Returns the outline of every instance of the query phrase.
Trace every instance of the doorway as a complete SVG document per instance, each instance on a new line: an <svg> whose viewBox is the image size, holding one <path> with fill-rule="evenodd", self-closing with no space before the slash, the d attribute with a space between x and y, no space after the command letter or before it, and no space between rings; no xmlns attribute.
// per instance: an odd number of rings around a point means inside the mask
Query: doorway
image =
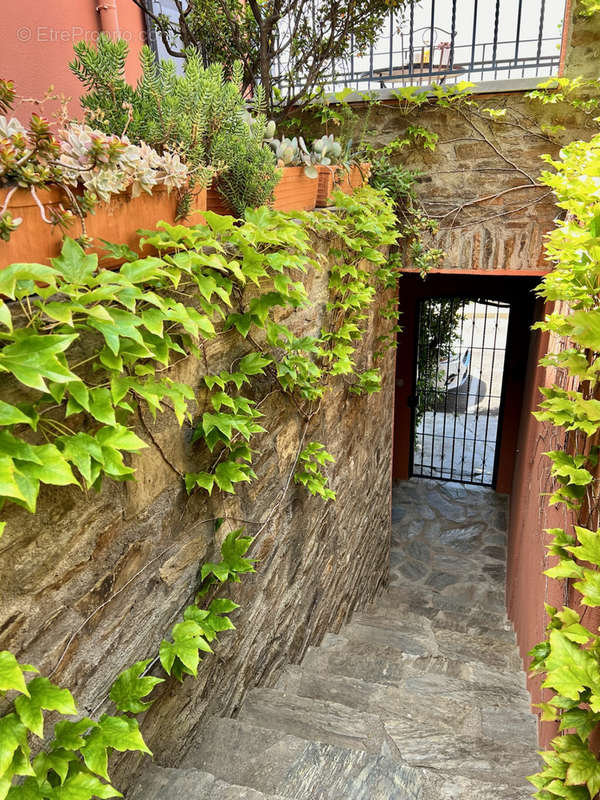
<svg viewBox="0 0 600 800"><path fill-rule="evenodd" d="M416 476L488 486L506 494L511 491L526 374L536 363L529 363L530 329L539 311L535 291L541 277L530 275L433 273L424 279L413 273L405 273L400 281L399 300L401 329L397 344L393 476L396 481Z"/></svg>
<svg viewBox="0 0 600 800"><path fill-rule="evenodd" d="M503 396L504 370L510 311L510 304L500 301L463 297L431 297L419 301L415 362L416 372L412 430L411 475L425 477L493 487L496 476L500 414Z"/></svg>

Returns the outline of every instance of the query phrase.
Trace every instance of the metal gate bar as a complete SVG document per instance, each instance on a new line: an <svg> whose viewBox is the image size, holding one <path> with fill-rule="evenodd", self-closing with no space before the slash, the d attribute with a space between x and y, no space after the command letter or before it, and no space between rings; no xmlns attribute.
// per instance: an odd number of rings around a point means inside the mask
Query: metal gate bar
<svg viewBox="0 0 600 800"><path fill-rule="evenodd" d="M415 356L416 392L414 405L411 466L413 475L487 486L493 486L495 479L497 446L510 305L505 303L469 297L423 299L419 305L417 347Z"/></svg>

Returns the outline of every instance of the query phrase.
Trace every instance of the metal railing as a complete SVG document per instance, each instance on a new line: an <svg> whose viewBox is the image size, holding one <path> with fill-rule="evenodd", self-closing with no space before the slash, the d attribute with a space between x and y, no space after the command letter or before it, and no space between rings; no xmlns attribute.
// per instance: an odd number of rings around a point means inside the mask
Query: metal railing
<svg viewBox="0 0 600 800"><path fill-rule="evenodd" d="M351 40L348 55L331 63L331 72L319 81L331 92L348 86L358 92L387 87L396 88L408 85L544 77L557 74L560 62L561 26L564 18L565 0L433 0L412 0L399 12L391 11L376 42L365 52L360 52ZM178 17L175 0L151 0L151 7L155 13L163 13L177 21ZM274 82L284 88L289 85L286 77L286 52L280 54ZM150 42L160 57L169 57L150 23L148 27ZM286 21L282 20L280 33L283 37Z"/></svg>
<svg viewBox="0 0 600 800"><path fill-rule="evenodd" d="M459 0L427 0L416 0L399 12L392 12L377 40L366 53L357 51L352 42L347 56L332 63L331 71L323 81L327 89L332 90L348 87L360 92L378 88L441 83L545 77L557 74L560 62L561 26L564 15L565 0ZM285 59L281 60L279 75L285 75Z"/></svg>

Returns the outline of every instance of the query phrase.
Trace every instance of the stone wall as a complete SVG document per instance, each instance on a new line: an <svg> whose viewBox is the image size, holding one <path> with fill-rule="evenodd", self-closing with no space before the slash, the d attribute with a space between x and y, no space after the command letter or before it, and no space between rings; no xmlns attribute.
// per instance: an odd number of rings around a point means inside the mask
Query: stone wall
<svg viewBox="0 0 600 800"><path fill-rule="evenodd" d="M254 387L267 432L253 439L257 480L233 496L198 494L188 498L183 487L182 472L207 468L210 456L190 446L191 427L180 429L169 411L155 421L144 411L136 431L151 446L134 459L138 480L122 484L106 481L100 493L84 493L73 487L43 490L36 516L12 506L2 512L8 523L2 540L0 649L12 649L21 661L35 664L54 681L71 689L83 714L98 714L103 710L110 685L119 672L136 661L152 656L193 595L201 562L218 559L218 547L227 532L240 526L257 535L250 554L258 559L257 572L224 592L242 606L232 617L238 630L225 633L214 654L201 663L198 680L168 681L158 688L158 698L141 725L149 746L162 763L176 763L192 733L205 714L234 712L248 687L269 683L282 663L299 660L308 645L318 643L325 632L339 628L355 606L371 599L388 575L394 354L390 350L383 365L383 391L365 398L350 393L342 379L336 379L306 431L292 401L265 380ZM330 504L294 485L290 475L303 438L322 442L337 460L328 470L338 501ZM228 333L207 343L204 369L188 360L175 367L173 377L187 382L199 391L199 414L202 410L201 375L226 368L249 348L237 334ZM327 295L327 270L307 276L306 284L313 306L290 312L284 322L299 334L318 334L324 318ZM389 299L383 294L371 308L368 331L358 353L361 367L371 364L376 338L390 325L376 312ZM135 759L126 759L117 766L116 784L126 788ZM215 517L226 517L226 522L215 535Z"/></svg>
<svg viewBox="0 0 600 800"><path fill-rule="evenodd" d="M543 236L552 228L557 211L547 187L537 185L540 172L545 166L540 156L547 153L557 155L563 141L590 136L583 118L575 118L572 108L559 104L547 106L527 98L524 91L489 95L474 94L480 109L442 108L433 102L409 113L395 100L386 100L369 111L365 106L354 106L363 121L356 126L355 137L359 137L365 118L370 140L380 146L405 136L409 126L423 126L439 136L435 151L424 150L422 146L408 146L395 158L407 167L422 173L417 189L418 197L427 213L439 220L441 230L432 243L446 252L439 268L472 271L527 271L538 274L548 270L543 251ZM548 137L541 128L545 124L566 126L568 130L557 137ZM482 109L489 108L505 110L505 115L494 120Z"/></svg>
<svg viewBox="0 0 600 800"><path fill-rule="evenodd" d="M563 73L569 77L581 76L588 79L596 80L598 76L598 60L600 56L600 15L596 14L586 17L580 13L581 4L575 0L567 0L567 8L563 39L563 57L565 68Z"/></svg>

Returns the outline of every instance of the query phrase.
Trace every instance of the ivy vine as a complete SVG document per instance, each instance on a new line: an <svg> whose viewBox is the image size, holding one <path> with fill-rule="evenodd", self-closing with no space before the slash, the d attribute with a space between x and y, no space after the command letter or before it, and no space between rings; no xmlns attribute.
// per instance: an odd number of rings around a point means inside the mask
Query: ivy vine
<svg viewBox="0 0 600 800"><path fill-rule="evenodd" d="M247 211L243 221L206 212L207 224L190 227L160 223L157 230L144 232L139 245L153 250L145 258L121 244L107 245L107 256L123 261L118 270L99 269L99 259L69 238L51 265L13 264L0 272L0 372L5 373L6 399L0 399L0 504L14 503L35 514L41 484L100 490L103 479L132 480L136 469L126 460L149 445L131 427L140 408L147 408L153 416L168 410L192 427L199 458L208 451L215 457L210 468L182 475L187 492L235 492L236 484L254 480L252 437L265 432L260 405L247 391L257 375L290 398L305 428L290 478L328 501L335 497L322 470L333 459L320 442L303 442L332 380L343 380L350 392L369 393L381 388L377 359L392 342L397 316L395 296L382 309L392 331L382 337L370 363L360 370L355 352L367 328L369 309L380 291L396 286L398 263L383 252L397 240L392 204L383 193L365 187L352 196L336 194L336 210L289 215L266 208ZM77 715L72 694L41 677L26 678L36 668L20 664L7 650L0 655L0 689L12 707L0 720L0 800L81 800L120 796L109 780L108 757L113 750L147 750L134 716L148 709L151 692L164 679L151 674L157 667L179 680L195 675L203 653L210 653L218 634L234 627L228 615L238 607L228 599L214 596L206 608L201 603L211 589L255 570L253 560L246 555L253 539L237 529L223 539L220 562L203 564L196 601L186 608L155 656L137 662L118 676L109 694L118 712L99 719L60 720L39 754L31 758L31 736L44 738L43 711ZM189 358L202 364L204 343L226 331L236 331L243 354L219 374L203 369L209 404L198 417L194 389L168 375L172 365ZM329 299L325 325L318 335L298 337L282 321L281 311L310 304L303 277L309 270L322 270L328 262ZM313 248L313 233L330 242L326 259Z"/></svg>
<svg viewBox="0 0 600 800"><path fill-rule="evenodd" d="M588 141L575 141L563 148L559 159L547 159L553 171L543 173L541 180L554 191L559 206L567 213L548 237L547 251L556 266L543 280L539 294L546 300L556 302L555 311L537 326L551 334L552 350L542 361L542 365L557 368L564 381L542 390L544 397L536 416L565 432L565 449L547 452L557 484L549 503L565 505L580 523L571 530L551 529L548 552L558 560L545 574L554 579L565 581L565 599L571 595L570 586L578 593L579 611L565 603L562 609L546 606L549 619L546 640L531 650L532 670L543 677L542 687L551 691L551 699L540 704L543 719L558 722L560 735L552 740L551 749L541 754L546 766L530 779L538 791L533 795L540 800L553 800L558 797L573 800L590 800L600 794L600 760L589 739L600 723L600 635L584 624L586 608L600 607L600 532L598 528L598 432L600 428L600 402L598 398L600 355L600 291L597 284L600 271L600 208L595 177L600 169L600 134Z"/></svg>

